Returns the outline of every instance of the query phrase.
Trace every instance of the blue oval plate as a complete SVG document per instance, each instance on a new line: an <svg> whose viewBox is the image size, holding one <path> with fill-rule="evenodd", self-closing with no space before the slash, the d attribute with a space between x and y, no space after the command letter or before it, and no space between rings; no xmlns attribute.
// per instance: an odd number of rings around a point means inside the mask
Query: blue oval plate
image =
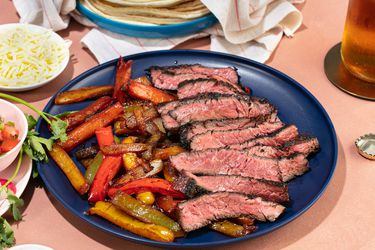
<svg viewBox="0 0 375 250"><path fill-rule="evenodd" d="M252 94L256 96L265 97L279 109L279 116L284 122L296 124L301 132L317 136L322 149L309 160L311 170L302 176L292 180L289 184L291 203L287 208L285 213L274 223L258 223L258 230L254 233L241 238L231 238L204 228L190 233L186 238L178 238L174 243L165 243L149 240L126 231L101 218L85 214L90 205L85 198L79 195L73 188L58 166L51 160L48 164L44 163L37 164L40 175L49 191L71 212L89 224L122 238L140 243L163 247L197 247L221 245L258 237L283 226L303 213L320 197L330 180L335 168L337 157L337 141L335 131L331 121L325 110L312 94L294 80L282 73L265 65L240 57L225 54L203 51L176 50L178 51L163 51L151 52L133 55L125 58L134 60L132 78L144 75L147 68L153 65L162 66L180 64L193 64L198 63L212 67L222 67L233 66L237 68L243 85L252 89ZM82 87L106 84L114 82L116 59L89 70L71 81L57 93ZM69 105L56 106L53 102L55 95L43 110L52 114L58 114L66 111L82 109L91 102L86 102ZM36 130L44 137L50 136L45 122L39 120ZM94 139L85 143L89 145ZM74 155L75 150L69 154Z"/></svg>
<svg viewBox="0 0 375 250"><path fill-rule="evenodd" d="M96 24L101 27L114 32L129 36L145 38L164 38L186 36L198 32L211 26L217 22L216 17L212 14L190 21L178 24L148 26L144 25L140 25L127 23L110 19L99 15L93 12L81 4L80 1L77 1L76 9Z"/></svg>

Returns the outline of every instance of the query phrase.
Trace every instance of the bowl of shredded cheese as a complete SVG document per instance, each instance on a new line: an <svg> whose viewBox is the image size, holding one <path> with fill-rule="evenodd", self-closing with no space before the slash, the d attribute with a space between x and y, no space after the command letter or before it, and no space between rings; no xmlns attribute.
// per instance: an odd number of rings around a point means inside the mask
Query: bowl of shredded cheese
<svg viewBox="0 0 375 250"><path fill-rule="evenodd" d="M68 64L70 56L69 49L71 42L64 39L51 30L39 26L28 24L5 24L0 26L0 91L4 91L19 92L34 89L43 86L54 79L61 74Z"/></svg>

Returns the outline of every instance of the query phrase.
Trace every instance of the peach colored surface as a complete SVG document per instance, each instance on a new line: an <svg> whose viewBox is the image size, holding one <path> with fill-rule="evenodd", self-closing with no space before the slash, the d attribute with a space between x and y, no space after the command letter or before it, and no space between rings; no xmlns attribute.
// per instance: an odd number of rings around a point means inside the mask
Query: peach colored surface
<svg viewBox="0 0 375 250"><path fill-rule="evenodd" d="M261 237L217 249L375 249L375 162L363 159L355 150L354 140L362 134L375 131L375 115L374 102L357 99L340 91L326 79L323 68L323 62L326 52L341 39L348 0L307 0L305 4L299 6L304 16L303 25L293 39L284 38L267 64L287 74L305 86L322 104L329 114L336 128L339 146L339 156L336 171L331 182L322 197L304 214L281 229ZM44 244L57 249L152 249L151 247L140 245L120 239L102 232L80 221L63 207L43 188L32 180L23 195L25 201L24 220L17 225L13 223L17 244L32 243ZM39 89L17 95L42 108L53 94L72 78L98 64L89 52L81 47L80 40L89 29L73 22L67 31L58 32L64 37L73 41L71 49L72 59L64 74L50 84ZM0 24L18 22L16 12L10 0L1 0ZM208 39L185 42L180 48L208 49Z"/></svg>

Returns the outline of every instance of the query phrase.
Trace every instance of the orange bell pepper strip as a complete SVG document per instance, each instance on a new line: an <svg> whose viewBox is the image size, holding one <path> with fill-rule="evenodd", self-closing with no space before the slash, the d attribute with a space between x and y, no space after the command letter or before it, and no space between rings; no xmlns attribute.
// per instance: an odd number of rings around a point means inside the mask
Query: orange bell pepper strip
<svg viewBox="0 0 375 250"><path fill-rule="evenodd" d="M68 139L64 142L60 142L60 146L66 151L68 152L81 143L89 138L94 135L96 130L103 127L107 126L119 117L123 112L123 106L118 102L103 111L99 113L94 115L89 121L87 121L68 133Z"/></svg>
<svg viewBox="0 0 375 250"><path fill-rule="evenodd" d="M148 100L155 104L172 101L177 99L176 97L152 86L149 86L139 82L132 80L130 80L129 89L128 88L129 94L129 95L135 98L141 99L144 100Z"/></svg>
<svg viewBox="0 0 375 250"><path fill-rule="evenodd" d="M109 106L112 102L112 98L108 96L103 96L98 99L88 106L81 110L70 114L66 116L61 118L63 120L67 122L68 124L67 131L70 131L79 125L83 123L89 118L96 113L103 110Z"/></svg>
<svg viewBox="0 0 375 250"><path fill-rule="evenodd" d="M103 96L110 95L112 94L114 90L112 85L104 85L100 86L95 86L85 87L68 91L63 92L59 94L58 95L54 101L56 105L68 104L80 102L85 100L92 99Z"/></svg>
<svg viewBox="0 0 375 250"><path fill-rule="evenodd" d="M173 189L172 184L168 181L163 179L157 178L145 178L136 180L126 183L119 187L115 187L109 188L108 192L108 196L113 197L118 191L122 191L130 195L137 193L148 191L155 193L160 193L158 194L173 196L171 197L181 199L185 198L185 195L179 191Z"/></svg>
<svg viewBox="0 0 375 250"><path fill-rule="evenodd" d="M75 190L77 190L81 195L87 192L89 188L89 186L84 177L68 154L57 144L53 144L52 150L48 152L52 158L68 178Z"/></svg>
<svg viewBox="0 0 375 250"><path fill-rule="evenodd" d="M126 100L126 95L123 89L126 91L127 90L127 86L130 79L131 78L132 66L133 61L131 60L124 62L123 58L121 56L118 61L117 66L116 76L114 90L113 94L113 98L117 99L120 103L124 103Z"/></svg>

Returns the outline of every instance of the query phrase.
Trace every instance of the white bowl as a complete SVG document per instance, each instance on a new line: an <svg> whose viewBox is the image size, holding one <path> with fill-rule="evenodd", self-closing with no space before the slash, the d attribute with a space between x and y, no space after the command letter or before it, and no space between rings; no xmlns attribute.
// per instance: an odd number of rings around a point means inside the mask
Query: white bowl
<svg viewBox="0 0 375 250"><path fill-rule="evenodd" d="M66 51L64 51L64 58L62 62L59 70L50 78L39 82L31 83L27 85L19 86L4 86L0 85L0 91L16 92L20 92L38 88L52 81L64 71L68 64L70 57L69 46L68 44ZM40 26L29 24L12 23L10 24L6 24L0 25L0 32L7 31L15 30L19 27L25 27L31 31L39 33L43 33L50 32L50 39L59 43L72 43L69 41L65 40L60 36L56 33L49 29Z"/></svg>
<svg viewBox="0 0 375 250"><path fill-rule="evenodd" d="M10 166L17 156L20 150L25 139L28 131L28 126L26 118L23 112L15 105L7 101L0 99L0 116L3 118L5 122L9 121L14 122L16 127L19 131L19 142L13 149L6 153L0 156L0 172Z"/></svg>

